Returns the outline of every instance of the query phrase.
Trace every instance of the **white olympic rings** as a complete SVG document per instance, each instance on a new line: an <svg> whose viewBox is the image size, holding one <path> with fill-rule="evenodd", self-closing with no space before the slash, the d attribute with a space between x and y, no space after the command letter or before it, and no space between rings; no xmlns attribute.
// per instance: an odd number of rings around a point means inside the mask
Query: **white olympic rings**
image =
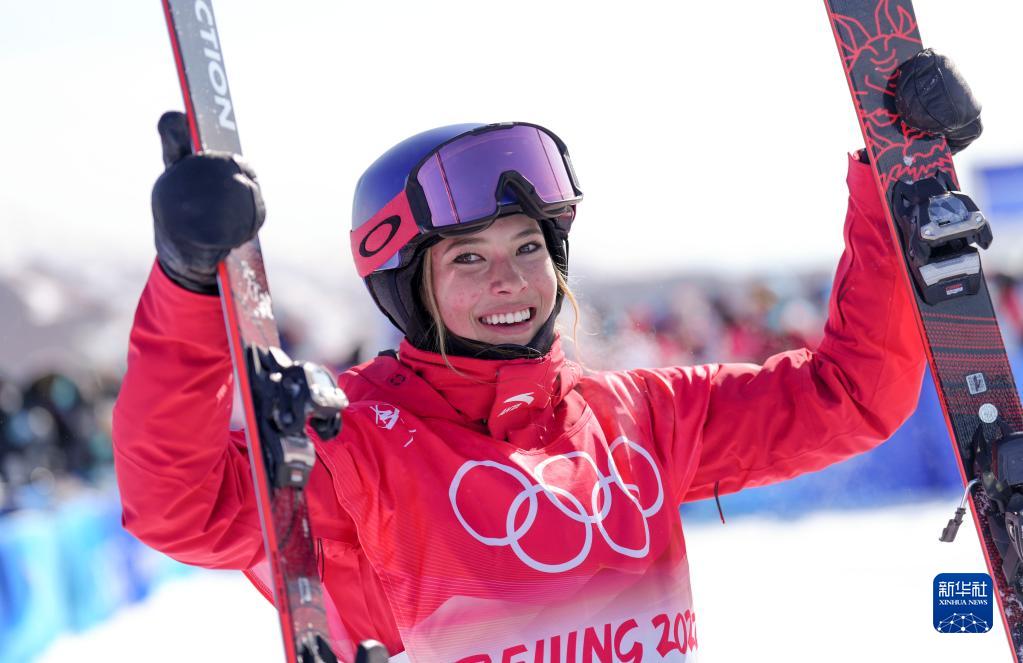
<svg viewBox="0 0 1023 663"><path fill-rule="evenodd" d="M490 460L466 461L455 474L449 489L449 497L456 517L470 535L485 545L497 547L510 546L522 562L536 570L549 573L558 573L574 569L586 558L592 548L594 524L610 548L623 555L639 559L649 554L651 538L648 521L663 505L664 491L657 465L648 450L622 436L609 446L607 455L608 475L603 474L592 457L584 451L574 451L548 458L537 465L532 472L535 485L521 469ZM468 523L457 504L457 493L463 479L469 472L478 467L489 467L508 474L522 485L523 489L512 501L505 519L506 536L494 537L483 535ZM565 562L550 564L535 559L522 548L520 542L535 521L538 511L537 496L542 493L561 513L586 526L583 544L577 554ZM618 544L604 526L611 509L613 493L610 484L616 484L630 503L634 505L643 518L644 544L637 549ZM568 490L548 483L544 478L544 472L552 463L580 458L590 465L598 478L592 489L589 510ZM652 471L657 484L657 497L649 506L643 507L639 500L640 488L635 484L625 484L613 456L615 449L624 445L646 460ZM516 528L515 521L524 502L528 502L528 510L522 523Z"/></svg>

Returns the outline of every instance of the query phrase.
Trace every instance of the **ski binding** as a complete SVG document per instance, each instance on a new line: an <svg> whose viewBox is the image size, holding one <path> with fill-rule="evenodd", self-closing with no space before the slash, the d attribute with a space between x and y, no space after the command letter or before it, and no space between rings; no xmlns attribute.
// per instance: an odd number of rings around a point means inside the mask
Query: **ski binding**
<svg viewBox="0 0 1023 663"><path fill-rule="evenodd" d="M935 176L912 182L901 181L895 184L893 191L893 207L915 283L923 299L931 305L954 297L977 294L980 286L981 272L979 255L973 244L986 250L992 241L992 232L985 216L967 195L955 190L951 177L939 170Z"/></svg>

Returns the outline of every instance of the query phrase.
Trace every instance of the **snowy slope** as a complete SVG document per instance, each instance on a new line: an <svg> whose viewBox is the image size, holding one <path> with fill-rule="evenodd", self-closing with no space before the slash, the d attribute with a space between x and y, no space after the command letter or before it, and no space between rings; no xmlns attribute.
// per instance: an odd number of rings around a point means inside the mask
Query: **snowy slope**
<svg viewBox="0 0 1023 663"><path fill-rule="evenodd" d="M693 578L701 663L724 663L747 660L800 662L992 661L1009 660L1008 647L1000 622L987 634L946 635L936 633L931 626L932 580L938 572L982 572L983 561L973 528L965 524L955 545L941 544L936 539L955 506L954 501L865 511L823 513L792 521L752 518L686 527ZM83 635L64 637L39 659L40 663L79 662L125 663L144 659L149 663L213 660L280 663L283 657L275 614L239 574L204 572L166 586L145 604L123 612L113 620Z"/></svg>

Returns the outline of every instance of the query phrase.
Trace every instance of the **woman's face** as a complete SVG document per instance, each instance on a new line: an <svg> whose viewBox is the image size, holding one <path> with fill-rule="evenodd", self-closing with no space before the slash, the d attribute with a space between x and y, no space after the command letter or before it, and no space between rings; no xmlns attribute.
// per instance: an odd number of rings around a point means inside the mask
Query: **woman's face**
<svg viewBox="0 0 1023 663"><path fill-rule="evenodd" d="M552 313L556 296L557 283L553 264L537 221L523 214L517 214L499 219L484 230L468 235L446 238L430 248L432 286L442 321L452 334L489 344L527 344Z"/></svg>

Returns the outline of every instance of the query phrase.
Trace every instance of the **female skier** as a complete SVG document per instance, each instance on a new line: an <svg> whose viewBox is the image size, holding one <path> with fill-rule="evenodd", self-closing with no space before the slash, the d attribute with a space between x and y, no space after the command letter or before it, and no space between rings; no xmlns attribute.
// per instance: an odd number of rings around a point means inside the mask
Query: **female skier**
<svg viewBox="0 0 1023 663"><path fill-rule="evenodd" d="M762 365L734 364L586 373L564 357L555 320L568 291L568 234L582 196L564 143L544 127L522 123L448 126L419 134L394 146L369 167L356 186L351 244L357 267L379 309L405 334L401 346L339 376L350 401L339 436L319 441L308 493L325 594L340 610L339 641L374 638L413 661L689 661L698 646L679 503L788 479L871 449L890 436L915 408L925 362L911 307L870 169L859 157L849 158L846 246L835 277L824 338L818 347L776 354ZM243 434L229 429L234 378L215 280L216 263L231 249L254 235L263 221L263 203L254 173L232 154L191 155L181 114L167 114L160 124L167 169L155 185L153 197L157 256L132 329L128 369L115 412L116 459L126 527L146 543L184 562L214 568L254 570L265 557ZM947 84L943 93L899 99L911 126L967 98L972 105L959 124L945 128L950 143L959 150L979 134L978 110L949 63L925 52L914 63ZM667 192L657 206L671 210Z"/></svg>

